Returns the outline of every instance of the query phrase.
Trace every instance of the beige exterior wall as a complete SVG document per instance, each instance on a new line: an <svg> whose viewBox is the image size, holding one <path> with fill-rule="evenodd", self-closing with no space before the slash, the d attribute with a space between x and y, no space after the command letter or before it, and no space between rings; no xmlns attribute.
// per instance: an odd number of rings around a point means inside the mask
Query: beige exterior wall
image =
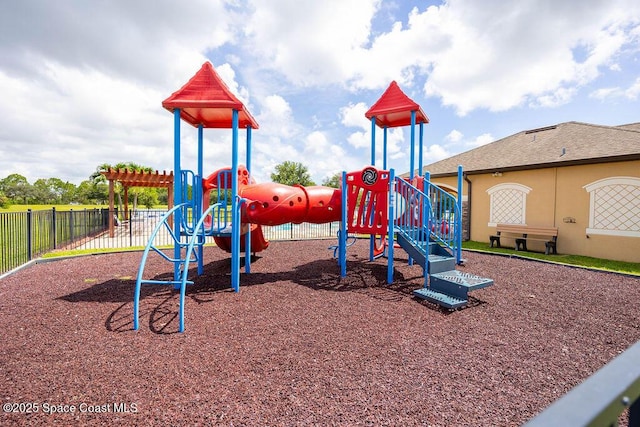
<svg viewBox="0 0 640 427"><path fill-rule="evenodd" d="M512 172L504 172L499 177L492 174L470 175L472 192L471 199L471 240L485 242L489 242L489 236L495 234L495 226L490 225L490 195L487 191L499 184L522 186L529 189L526 195L525 224L535 226L554 226L558 228L558 239L557 248L559 253L579 255L633 262L640 262L640 236L609 235L590 232L591 197L585 186L606 178L621 177L632 177L640 179L640 161L585 165ZM434 183L456 187L456 177L433 179ZM630 214L636 224L640 223L640 210L637 200L627 204L637 206ZM527 244L530 250L544 251L544 242L532 242ZM468 184L464 181L464 195L468 198ZM504 244L513 246L513 240L505 240Z"/></svg>

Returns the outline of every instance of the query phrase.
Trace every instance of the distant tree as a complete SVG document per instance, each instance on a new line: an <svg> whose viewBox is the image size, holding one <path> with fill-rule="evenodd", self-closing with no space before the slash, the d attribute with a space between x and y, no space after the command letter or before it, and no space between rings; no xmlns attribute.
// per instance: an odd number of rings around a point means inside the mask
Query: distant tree
<svg viewBox="0 0 640 427"><path fill-rule="evenodd" d="M157 188L146 188L138 195L138 202L144 206L148 209L152 209L155 206L159 204L159 199L158 195L159 192Z"/></svg>
<svg viewBox="0 0 640 427"><path fill-rule="evenodd" d="M54 204L58 202L58 199L47 183L46 179L38 179L33 184L31 193L30 202L37 204Z"/></svg>
<svg viewBox="0 0 640 427"><path fill-rule="evenodd" d="M85 180L78 186L74 197L74 201L84 204L105 204L108 199L108 186L105 181L100 182L89 180Z"/></svg>
<svg viewBox="0 0 640 427"><path fill-rule="evenodd" d="M279 183L289 185L299 184L305 186L311 186L316 184L312 180L308 171L308 168L301 163L289 161L285 161L275 167L275 172L271 174L271 181Z"/></svg>
<svg viewBox="0 0 640 427"><path fill-rule="evenodd" d="M39 179L33 184L30 201L33 203L48 204L67 204L75 200L76 187L73 183L65 182L58 178L49 178L47 179Z"/></svg>
<svg viewBox="0 0 640 427"><path fill-rule="evenodd" d="M0 189L12 202L26 204L33 194L33 187L28 182L26 178L19 174L11 174L0 181Z"/></svg>
<svg viewBox="0 0 640 427"><path fill-rule="evenodd" d="M336 188L340 188L342 179L342 173L335 173L335 174L331 176L324 179L322 183L323 186L331 187Z"/></svg>
<svg viewBox="0 0 640 427"><path fill-rule="evenodd" d="M1 190L0 193L0 208L7 208L11 205L10 204L9 198L5 196L5 195Z"/></svg>
<svg viewBox="0 0 640 427"><path fill-rule="evenodd" d="M168 205L168 190L166 189L160 189L158 192L158 204L163 205Z"/></svg>
<svg viewBox="0 0 640 427"><path fill-rule="evenodd" d="M67 204L75 200L77 188L74 184L67 181L65 182L58 178L47 178L47 183L52 192L56 195L58 201L63 204Z"/></svg>

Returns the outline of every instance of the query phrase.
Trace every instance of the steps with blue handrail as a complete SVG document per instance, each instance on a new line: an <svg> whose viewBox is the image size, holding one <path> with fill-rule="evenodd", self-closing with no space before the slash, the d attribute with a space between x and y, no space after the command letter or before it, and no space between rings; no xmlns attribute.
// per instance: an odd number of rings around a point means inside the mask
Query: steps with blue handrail
<svg viewBox="0 0 640 427"><path fill-rule="evenodd" d="M472 291L493 285L493 280L456 270L456 265L460 263L455 254L459 251L460 242L453 238L461 232L461 220L455 198L427 181L423 182L424 192L399 178L396 185L398 192L397 202L411 208L405 210L409 215L401 215L395 220L396 241L416 263L423 268L425 278L424 287L413 291L414 296L450 309L455 309L465 306L468 302L468 294ZM435 199L441 211L433 211L432 206ZM445 215L443 215L442 206L447 206ZM423 226L428 223L432 226Z"/></svg>
<svg viewBox="0 0 640 427"><path fill-rule="evenodd" d="M447 252L444 248L435 242L411 241L400 231L397 235L397 242L417 264L421 266L425 272L425 287L412 291L415 297L427 300L450 309L454 309L465 306L468 302L468 292L483 288L493 285L493 280L481 277L473 274L461 272L456 269L455 257Z"/></svg>

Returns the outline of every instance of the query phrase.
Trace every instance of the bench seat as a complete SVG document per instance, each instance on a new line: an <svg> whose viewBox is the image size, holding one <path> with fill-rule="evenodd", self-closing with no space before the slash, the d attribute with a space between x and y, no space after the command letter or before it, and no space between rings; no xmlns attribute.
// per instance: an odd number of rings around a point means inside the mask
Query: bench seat
<svg viewBox="0 0 640 427"><path fill-rule="evenodd" d="M490 236L490 246L494 248L494 243L501 248L501 237L513 238L515 241L515 251L522 250L527 252L527 240L534 241L541 241L545 243L545 254L553 253L557 255L557 241L558 231L557 227L551 227L529 226L522 224L498 224L496 227L496 234Z"/></svg>

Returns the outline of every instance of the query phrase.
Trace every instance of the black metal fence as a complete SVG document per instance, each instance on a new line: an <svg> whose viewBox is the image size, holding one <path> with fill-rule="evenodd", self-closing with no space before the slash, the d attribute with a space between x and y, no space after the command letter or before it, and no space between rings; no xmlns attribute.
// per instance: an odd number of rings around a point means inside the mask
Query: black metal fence
<svg viewBox="0 0 640 427"><path fill-rule="evenodd" d="M58 249L65 248L77 242L88 240L101 233L108 228L109 209L92 209L61 211L53 209L33 211L29 209L25 212L10 212L0 213L0 274L15 268L45 253Z"/></svg>
<svg viewBox="0 0 640 427"><path fill-rule="evenodd" d="M62 211L51 209L35 211L0 213L0 275L26 263L46 253L58 250L86 250L99 252L103 250L118 248L143 248L147 243L152 231L167 210L130 210L126 215L105 209L91 209ZM339 227L339 222L320 224L285 224L277 226L267 226L262 229L267 240L296 240L330 238L336 238ZM162 229L156 239L156 244L172 246L173 240L167 230ZM109 217L113 218L111 231L109 227Z"/></svg>

